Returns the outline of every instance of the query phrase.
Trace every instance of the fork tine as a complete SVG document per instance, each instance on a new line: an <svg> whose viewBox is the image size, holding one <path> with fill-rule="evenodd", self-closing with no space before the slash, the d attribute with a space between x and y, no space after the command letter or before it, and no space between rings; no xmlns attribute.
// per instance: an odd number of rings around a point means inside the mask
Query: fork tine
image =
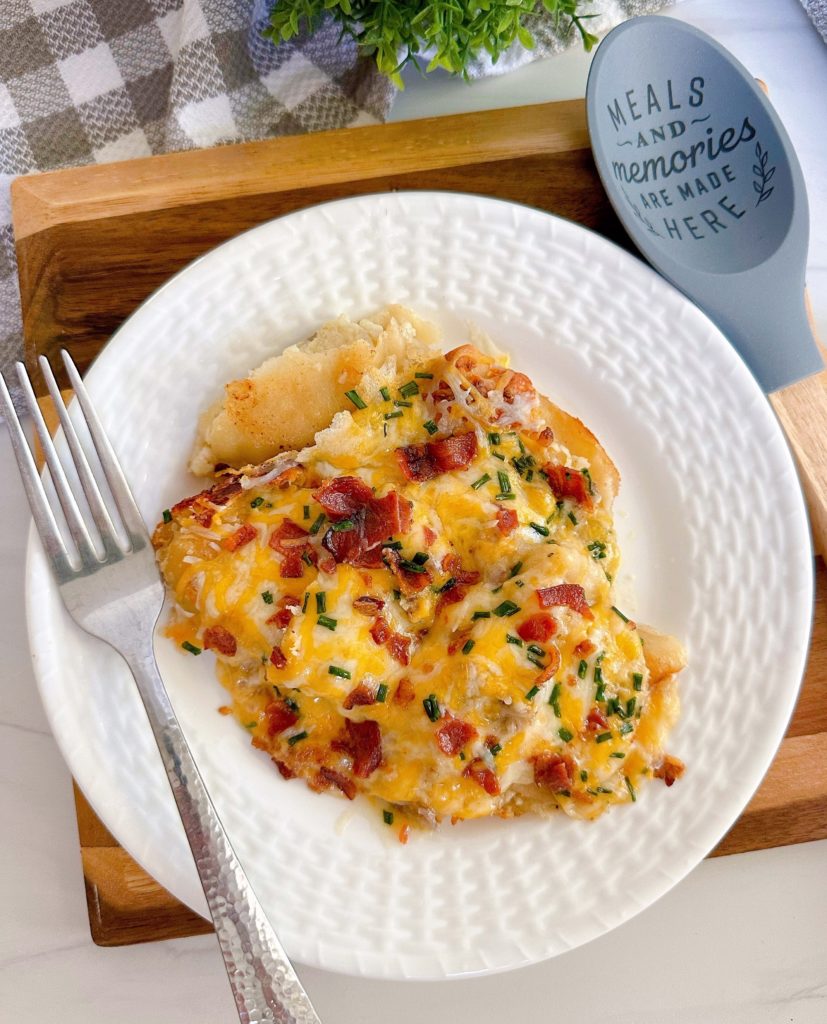
<svg viewBox="0 0 827 1024"><path fill-rule="evenodd" d="M97 527L108 559L113 559L123 555L118 539L116 529L106 507L84 451L82 447L61 395L49 363L45 356L40 355L38 362L69 447L81 485L86 496L93 519Z"/></svg>
<svg viewBox="0 0 827 1024"><path fill-rule="evenodd" d="M149 542L149 535L145 524L115 454L99 420L80 376L69 353L64 349L61 354L69 379L78 401L119 513L136 549L143 547Z"/></svg>
<svg viewBox="0 0 827 1024"><path fill-rule="evenodd" d="M0 409L9 427L9 435L33 518L45 551L60 579L68 579L75 575L76 569L70 558L47 498L31 452L2 374L0 374Z"/></svg>
<svg viewBox="0 0 827 1024"><path fill-rule="evenodd" d="M24 398L29 412L32 417L50 475L68 527L83 563L90 564L98 563L100 559L69 483L36 400L26 369L22 362L16 362L16 367Z"/></svg>

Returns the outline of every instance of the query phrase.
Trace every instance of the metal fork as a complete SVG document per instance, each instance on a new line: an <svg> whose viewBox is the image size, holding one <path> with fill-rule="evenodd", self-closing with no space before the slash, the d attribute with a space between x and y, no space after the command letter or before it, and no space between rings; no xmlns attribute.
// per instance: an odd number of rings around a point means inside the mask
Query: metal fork
<svg viewBox="0 0 827 1024"><path fill-rule="evenodd" d="M0 374L0 409L9 424L11 440L36 526L68 612L83 630L103 640L121 654L131 670L151 724L201 880L242 1024L321 1024L318 1017L272 927L267 920L225 833L181 730L156 665L151 636L162 607L164 594L149 535L122 471L70 356L63 350L62 358L122 525L120 538L45 357L40 356L40 367L60 420L92 521L82 513L46 427L23 363L16 364L26 404L33 420L62 512L76 551L66 545L3 380Z"/></svg>

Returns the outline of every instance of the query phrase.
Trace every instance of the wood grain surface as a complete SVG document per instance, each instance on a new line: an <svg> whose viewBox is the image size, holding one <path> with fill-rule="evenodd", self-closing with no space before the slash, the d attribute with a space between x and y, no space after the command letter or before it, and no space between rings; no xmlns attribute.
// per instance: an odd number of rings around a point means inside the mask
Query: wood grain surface
<svg viewBox="0 0 827 1024"><path fill-rule="evenodd" d="M597 230L631 248L601 189L590 155L582 100L254 143L43 174L15 180L12 187L27 358L30 369L36 371L36 355L67 347L84 368L136 305L186 263L228 237L282 213L328 199L398 188L438 188L498 196L547 209ZM816 561L817 596L811 648L801 696L780 750L755 797L712 855L736 853L827 837L827 574L820 559ZM92 937L99 945L119 945L210 931L211 925L177 901L134 862L107 831L77 788L75 795L84 876ZM807 407L802 388L796 395L795 424L807 420ZM40 403L53 422L47 398Z"/></svg>

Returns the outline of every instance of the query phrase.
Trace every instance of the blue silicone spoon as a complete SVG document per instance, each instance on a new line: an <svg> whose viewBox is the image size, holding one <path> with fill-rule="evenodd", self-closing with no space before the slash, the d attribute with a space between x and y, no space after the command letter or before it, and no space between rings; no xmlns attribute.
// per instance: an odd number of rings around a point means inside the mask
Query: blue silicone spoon
<svg viewBox="0 0 827 1024"><path fill-rule="evenodd" d="M707 313L737 349L772 402L797 455L817 540L827 538L827 395L816 375L825 367L808 322L804 296L809 225L807 196L801 169L787 133L756 80L728 51L700 30L667 16L635 17L609 33L597 50L587 84L587 115L593 153L603 185L625 229L649 263Z"/></svg>

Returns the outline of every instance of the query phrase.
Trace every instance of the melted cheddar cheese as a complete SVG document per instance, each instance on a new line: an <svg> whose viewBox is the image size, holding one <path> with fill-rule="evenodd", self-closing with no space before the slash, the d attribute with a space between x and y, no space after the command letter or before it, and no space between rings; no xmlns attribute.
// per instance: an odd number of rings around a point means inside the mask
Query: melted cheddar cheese
<svg viewBox="0 0 827 1024"><path fill-rule="evenodd" d="M159 561L177 606L168 634L192 653L212 649L236 717L286 777L302 776L313 789L366 794L408 820L462 819L561 808L573 816L594 817L612 803L634 800L642 776L664 773L664 742L678 712L675 676L684 662L679 644L653 633L661 655L655 672L647 662L646 633L614 606L613 587L620 559L610 510L618 477L606 454L583 426L537 395L530 381L466 346L446 356L436 355L396 376L376 373L349 395L352 410L338 413L312 446L220 478L214 487L172 508L155 532Z"/></svg>

